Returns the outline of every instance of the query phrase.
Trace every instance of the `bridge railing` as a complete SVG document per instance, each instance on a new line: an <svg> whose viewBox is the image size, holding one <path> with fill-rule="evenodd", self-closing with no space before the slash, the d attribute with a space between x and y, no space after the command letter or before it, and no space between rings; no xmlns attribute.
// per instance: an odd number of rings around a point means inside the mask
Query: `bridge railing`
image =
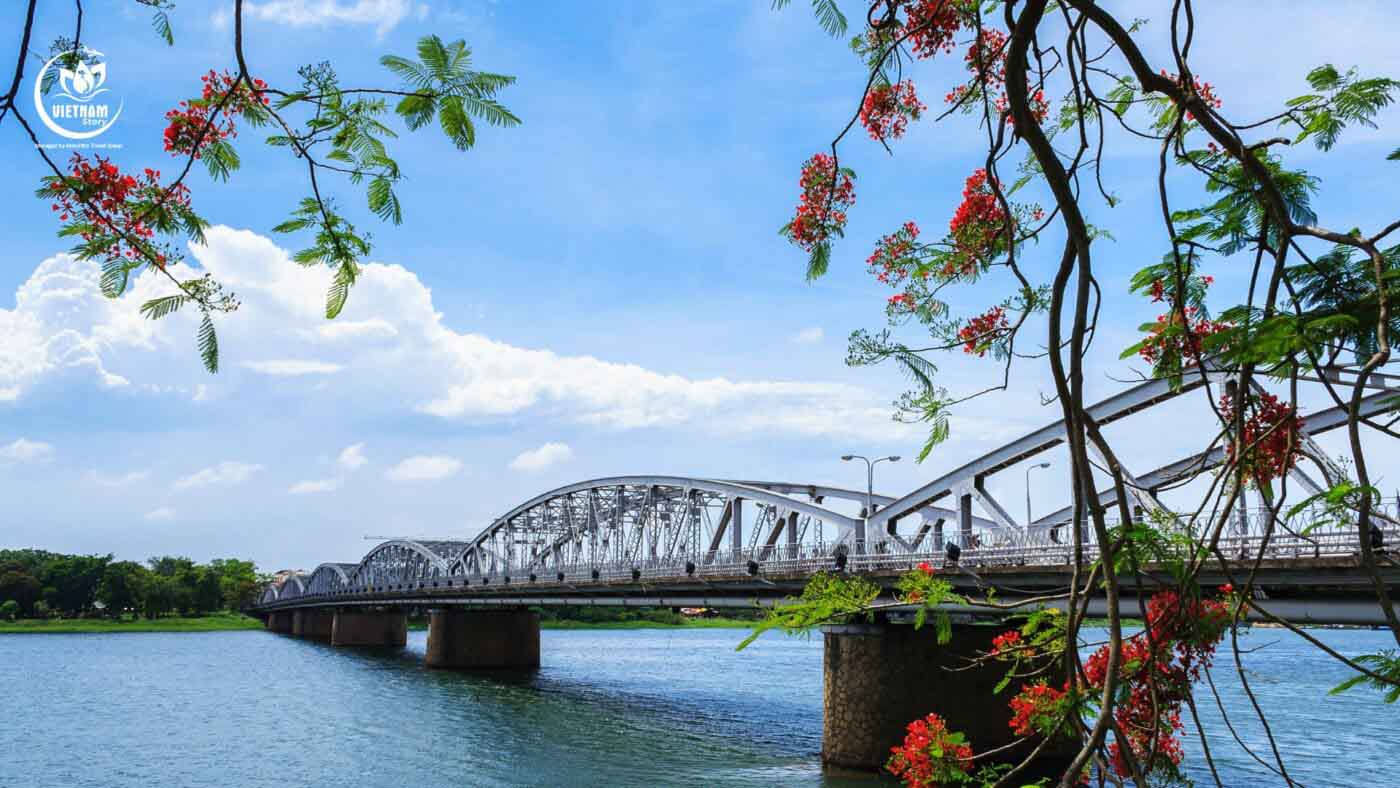
<svg viewBox="0 0 1400 788"><path fill-rule="evenodd" d="M798 575L837 569L858 572L907 570L925 562L942 569L952 563L948 544L958 545L958 564L965 567L1063 567L1073 562L1074 546L1066 542L1068 528L1031 535L1002 536L995 542L987 532L974 532L970 539L955 531L944 533L942 543L930 537L916 546L890 538L863 545L785 544L691 554L674 554L596 562L580 561L496 571L490 574L436 576L429 578L379 581L372 584L351 579L348 585L325 592L284 587L276 601L264 600L264 604L317 601L406 592L428 594L484 588L495 591L504 586L517 587L535 583L576 585L678 582L690 578L728 578L764 574ZM1245 559L1264 553L1264 558L1281 559L1357 555L1361 545L1355 524L1334 521L1323 511L1311 519L1304 517L1266 534L1267 517L1257 515L1238 521L1239 527L1229 528L1218 538L1217 547L1226 558ZM1393 506L1381 509L1371 546L1400 546L1400 525ZM1082 549L1086 560L1096 560L1100 552L1090 529Z"/></svg>

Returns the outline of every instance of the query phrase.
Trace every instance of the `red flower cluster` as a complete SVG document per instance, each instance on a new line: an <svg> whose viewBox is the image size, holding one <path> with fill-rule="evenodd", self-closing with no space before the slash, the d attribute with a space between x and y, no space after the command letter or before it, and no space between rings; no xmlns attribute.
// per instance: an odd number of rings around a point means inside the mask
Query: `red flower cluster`
<svg viewBox="0 0 1400 788"><path fill-rule="evenodd" d="M1009 100L1005 90L1005 59L1008 36L997 28L979 28L978 33L964 57L967 69L974 77L969 83L956 87L945 96L945 102L954 105L961 103L967 95L979 89L989 96L995 91L1001 91L993 103L997 112L1005 116L1007 124L1013 121L1008 111ZM1037 121L1042 121L1048 116L1049 106L1042 89L1037 88L1030 93L1029 100L1030 110Z"/></svg>
<svg viewBox="0 0 1400 788"><path fill-rule="evenodd" d="M944 785L962 782L971 769L973 752L971 746L966 743L962 734L949 731L944 720L936 714L929 714L926 718L913 721L907 727L907 734L902 744L892 748L886 767L892 774L904 780L906 785L923 787Z"/></svg>
<svg viewBox="0 0 1400 788"><path fill-rule="evenodd" d="M992 649L990 653L994 657L1004 657L1016 655L1023 649L1023 641L1020 631L1012 629L1005 632L995 637L992 642Z"/></svg>
<svg viewBox="0 0 1400 788"><path fill-rule="evenodd" d="M949 224L954 250L942 273L948 277L969 274L981 264L986 264L1004 249L1008 217L992 189L986 170L978 168L966 181L962 201Z"/></svg>
<svg viewBox="0 0 1400 788"><path fill-rule="evenodd" d="M73 225L84 242L95 242L97 253L109 259L137 259L145 251L153 254L157 265L164 265L166 258L148 243L155 236L155 230L145 217L154 201L161 200L168 206L188 208L190 201L189 190L181 184L174 187L162 198L164 190L159 181L160 173L147 167L140 177L124 174L108 159L97 155L91 163L82 154L74 153L70 161L70 175L64 178L49 178L40 195L54 199L50 209L59 213L59 220Z"/></svg>
<svg viewBox="0 0 1400 788"><path fill-rule="evenodd" d="M981 315L969 319L968 324L958 332L958 339L964 343L963 352L983 357L990 348L991 343L1008 329L1009 325L1003 308L997 305Z"/></svg>
<svg viewBox="0 0 1400 788"><path fill-rule="evenodd" d="M1228 457L1234 461L1241 446L1244 450L1239 460L1246 478L1261 487L1288 472L1295 464L1300 451L1303 422L1294 407L1264 391L1247 399L1247 411L1242 433L1227 447ZM1232 424L1235 416L1234 404L1227 393L1220 401L1222 414Z"/></svg>
<svg viewBox="0 0 1400 788"><path fill-rule="evenodd" d="M828 241L831 235L841 235L847 220L846 211L855 203L854 175L847 169L837 168L835 159L827 153L817 153L804 163L799 182L802 192L795 217L784 230L791 241L809 253Z"/></svg>
<svg viewBox="0 0 1400 788"><path fill-rule="evenodd" d="M926 576L932 576L936 570L927 562L922 562L917 565L916 569Z"/></svg>
<svg viewBox="0 0 1400 788"><path fill-rule="evenodd" d="M1190 366L1200 362L1202 353L1203 339L1231 328L1232 324L1200 317L1198 308L1188 306L1182 310L1158 316L1156 324L1152 327L1148 341L1138 351L1141 358L1154 366L1163 359L1180 359L1182 364ZM1189 326L1189 330L1167 334L1167 328L1184 324ZM1153 300L1158 300L1159 290L1154 283Z"/></svg>
<svg viewBox="0 0 1400 788"><path fill-rule="evenodd" d="M1166 286L1163 280L1155 279L1150 286L1151 302L1161 302L1165 300L1166 296ZM1204 275L1199 278L1202 285L1208 288L1214 281L1214 276Z"/></svg>
<svg viewBox="0 0 1400 788"><path fill-rule="evenodd" d="M912 256L920 230L915 222L909 220L896 232L882 237L867 260L867 264L881 283L898 286L908 276L914 263Z"/></svg>
<svg viewBox="0 0 1400 788"><path fill-rule="evenodd" d="M1026 736L1036 733L1047 734L1059 726L1065 717L1065 701L1067 690L1051 688L1045 680L1025 687L1008 702L1013 714L1009 724L1018 735Z"/></svg>
<svg viewBox="0 0 1400 788"><path fill-rule="evenodd" d="M961 27L970 23L974 17L966 12L964 3L957 0L917 0L908 6L904 31L908 33L907 43L915 57L922 59L932 58L940 52L950 53L954 46L954 38Z"/></svg>
<svg viewBox="0 0 1400 788"><path fill-rule="evenodd" d="M1122 737L1111 745L1109 754L1116 772L1123 777L1130 774L1122 748L1125 742L1134 759L1148 771L1175 774L1183 754L1177 733L1183 728L1179 714L1191 691L1191 684L1211 662L1216 648L1230 622L1229 599L1183 599L1176 590L1165 590L1154 595L1148 602L1145 631L1124 639L1119 657L1118 676L1124 690L1112 712ZM1106 680L1110 646L1104 645L1091 655L1083 667L1089 688L1101 690ZM1220 590L1228 596L1229 591L1224 587Z"/></svg>
<svg viewBox="0 0 1400 788"><path fill-rule="evenodd" d="M1191 89L1207 106L1217 109L1223 107L1223 102L1214 92L1212 84L1208 82L1203 82L1193 77ZM1183 81L1178 75L1168 73L1165 69L1160 70L1161 76L1171 79L1179 85L1183 85ZM1184 117L1189 121L1194 119L1194 114L1187 110Z"/></svg>
<svg viewBox="0 0 1400 788"><path fill-rule="evenodd" d="M167 112L165 116L169 123L164 132L164 149L175 155L194 153L195 158L200 158L204 149L215 140L236 137L235 117L258 109L271 101L263 92L267 86L263 80L254 78L252 88L229 73L218 74L212 70L200 77L203 85L200 98L180 102L178 107ZM210 122L212 114L226 95L231 93L220 115Z"/></svg>
<svg viewBox="0 0 1400 788"><path fill-rule="evenodd" d="M900 139L905 132L909 120L918 120L926 106L919 101L913 83L907 79L893 85L885 84L877 86L868 91L859 114L861 122L873 140Z"/></svg>

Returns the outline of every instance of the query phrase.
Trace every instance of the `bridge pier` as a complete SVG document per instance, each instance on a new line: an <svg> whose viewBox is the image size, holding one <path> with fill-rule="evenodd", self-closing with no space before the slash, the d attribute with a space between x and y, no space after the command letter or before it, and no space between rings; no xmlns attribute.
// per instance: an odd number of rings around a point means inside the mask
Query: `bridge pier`
<svg viewBox="0 0 1400 788"><path fill-rule="evenodd" d="M538 613L525 610L481 610L435 609L429 611L429 624L425 664L432 668L471 669L532 669L540 666L540 626Z"/></svg>
<svg viewBox="0 0 1400 788"><path fill-rule="evenodd" d="M291 632L294 636L326 640L331 640L334 616L331 611L317 608L306 608L293 611Z"/></svg>
<svg viewBox="0 0 1400 788"><path fill-rule="evenodd" d="M967 660L991 649L991 640L1006 627L965 625L954 626L951 642L939 646L932 624L917 630L911 625L879 624L824 627L824 722L822 760L826 766L862 770L883 768L892 747L902 742L909 722L935 712L945 719L950 730L963 732L977 753L1011 743L1017 739L1009 725L1011 714L1007 701L1018 689L1014 684L998 695L993 692L1009 666L994 662L969 666ZM1050 743L1028 776L1057 776L1078 749L1072 741ZM1033 749L1036 742L1027 739L998 760L1016 763Z"/></svg>
<svg viewBox="0 0 1400 788"><path fill-rule="evenodd" d="M292 613L287 611L269 613L264 621L265 627L268 631L276 633L286 634L292 632Z"/></svg>
<svg viewBox="0 0 1400 788"><path fill-rule="evenodd" d="M406 644L407 634L407 618L404 612L397 610L342 610L334 611L330 636L331 644L339 646L402 646Z"/></svg>

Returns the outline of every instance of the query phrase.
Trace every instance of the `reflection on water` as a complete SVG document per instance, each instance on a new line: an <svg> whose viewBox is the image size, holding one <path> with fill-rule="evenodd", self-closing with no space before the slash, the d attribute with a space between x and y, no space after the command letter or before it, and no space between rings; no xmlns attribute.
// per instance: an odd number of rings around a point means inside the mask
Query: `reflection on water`
<svg viewBox="0 0 1400 788"><path fill-rule="evenodd" d="M766 637L741 654L732 649L743 633L723 630L634 630L542 632L542 669L536 673L461 674L423 669L424 632L412 632L407 649L343 649L261 632L0 636L0 696L6 700L0 731L0 786L282 786L293 780L312 785L394 786L869 785L873 780L823 776L818 764L821 734L821 639ZM1328 698L1345 671L1290 634L1262 629L1245 636L1246 668L1294 777L1310 786L1393 785L1393 727L1400 717L1370 689ZM1211 744L1227 786L1275 785L1281 781L1234 745L1207 690L1199 701L1214 735ZM1224 706L1242 739L1268 758L1263 729L1251 715L1226 654L1216 672ZM1318 631L1327 643L1350 656L1386 647L1385 632ZM1196 768L1192 776L1208 784L1208 774Z"/></svg>

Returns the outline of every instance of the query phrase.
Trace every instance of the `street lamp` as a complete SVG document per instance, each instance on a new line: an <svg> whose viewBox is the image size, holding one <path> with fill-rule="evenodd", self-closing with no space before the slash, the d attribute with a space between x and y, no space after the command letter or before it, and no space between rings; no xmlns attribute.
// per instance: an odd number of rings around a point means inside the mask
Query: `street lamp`
<svg viewBox="0 0 1400 788"><path fill-rule="evenodd" d="M1025 474L1026 512L1026 527L1029 528L1032 522L1031 499L1029 484L1029 477L1031 470L1038 469L1045 469L1051 467L1051 463L1047 462L1043 462L1027 467Z"/></svg>
<svg viewBox="0 0 1400 788"><path fill-rule="evenodd" d="M875 465L882 461L897 462L902 457L895 455L877 458L873 460L861 455L848 454L842 456L841 459L848 462L857 459L863 460L867 466L867 492L865 512L865 518L870 517L873 513L873 470Z"/></svg>

